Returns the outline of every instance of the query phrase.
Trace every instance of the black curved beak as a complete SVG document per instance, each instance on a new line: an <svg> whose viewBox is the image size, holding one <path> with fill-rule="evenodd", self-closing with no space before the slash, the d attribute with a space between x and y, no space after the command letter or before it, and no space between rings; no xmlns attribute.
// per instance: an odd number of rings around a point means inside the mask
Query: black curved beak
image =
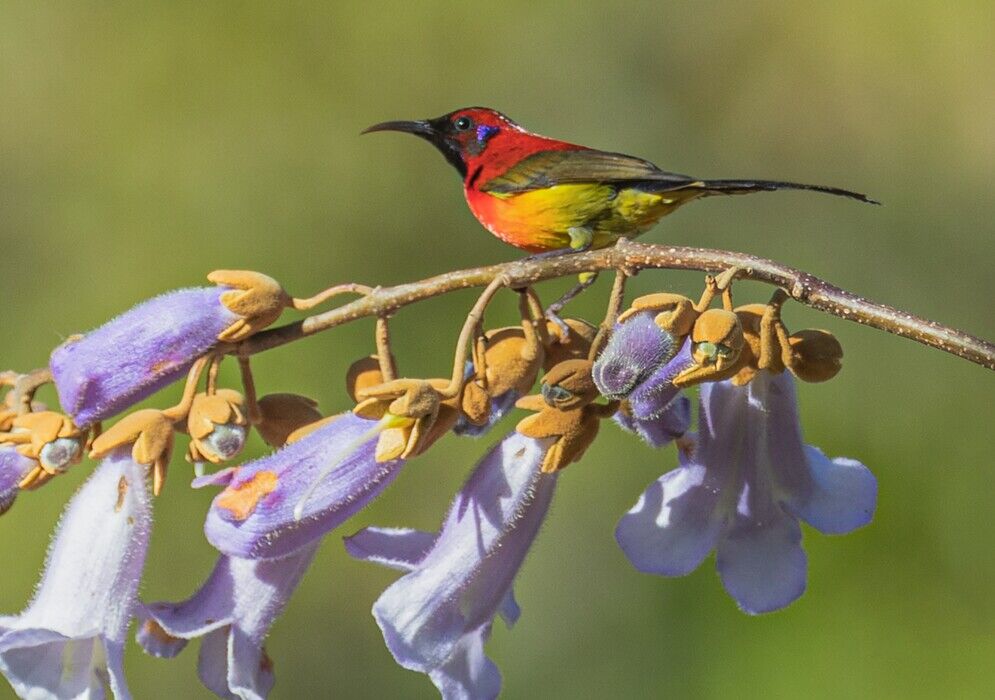
<svg viewBox="0 0 995 700"><path fill-rule="evenodd" d="M428 138L434 138L438 133L428 121L421 120L419 121L389 121L378 123L363 130L360 134L364 134L381 131L393 131L409 133Z"/></svg>
<svg viewBox="0 0 995 700"><path fill-rule="evenodd" d="M404 121L389 121L376 124L363 130L361 134L383 131L393 131L413 134L426 140L437 148L451 165L464 177L466 176L466 166L462 158L458 142L447 135L448 118L445 116L430 120Z"/></svg>

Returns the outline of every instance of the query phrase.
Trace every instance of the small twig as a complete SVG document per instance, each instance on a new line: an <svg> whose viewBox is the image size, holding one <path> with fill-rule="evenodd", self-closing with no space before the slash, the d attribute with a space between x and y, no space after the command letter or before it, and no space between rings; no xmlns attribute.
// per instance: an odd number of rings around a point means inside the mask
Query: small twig
<svg viewBox="0 0 995 700"><path fill-rule="evenodd" d="M297 310L309 310L329 299L342 294L351 293L368 295L375 290L371 287L356 283L346 283L333 286L311 297L305 298L292 298L291 303L292 307Z"/></svg>
<svg viewBox="0 0 995 700"><path fill-rule="evenodd" d="M258 405L257 394L249 358L240 355L238 359L240 370L242 384L246 403L249 423L253 425L258 425L262 420L261 410Z"/></svg>
<svg viewBox="0 0 995 700"><path fill-rule="evenodd" d="M596 359L603 345L608 339L610 333L621 312L624 303L625 289L628 273L623 267L616 271L615 278L604 318L592 343L587 358L592 361Z"/></svg>
<svg viewBox="0 0 995 700"><path fill-rule="evenodd" d="M12 407L16 415L24 415L30 412L35 393L42 386L53 381L53 377L48 367L36 369L25 374L16 377L13 382L12 395ZM5 378L9 379L12 373L4 372Z"/></svg>
<svg viewBox="0 0 995 700"><path fill-rule="evenodd" d="M504 278L510 287L528 286L542 281L590 271L613 269L675 269L719 272L732 267L742 268L736 278L762 282L783 288L795 301L829 314L907 338L995 370L995 344L941 324L860 297L807 273L757 256L720 250L647 244L622 239L615 247L539 260L522 261L450 272L418 282L373 290L369 295L338 308L283 326L261 332L243 343L240 352L252 354L283 345L359 318L389 314L407 305L452 291L487 285L499 278Z"/></svg>
<svg viewBox="0 0 995 700"><path fill-rule="evenodd" d="M185 419L190 411L202 375L209 362L213 362L218 355L213 353L200 357L191 365L180 401L174 406L162 410L163 415L175 422Z"/></svg>
<svg viewBox="0 0 995 700"><path fill-rule="evenodd" d="M488 285L482 293L468 315L459 335L450 384L439 392L443 398L453 398L462 390L464 383L467 352L468 345L483 317L484 311L499 289L507 285L507 280L502 276L496 276Z"/></svg>
<svg viewBox="0 0 995 700"><path fill-rule="evenodd" d="M387 316L379 316L377 320L375 334L379 367L382 377L383 382L387 382L392 381L397 378L397 369L396 360L391 348L390 339L389 323Z"/></svg>

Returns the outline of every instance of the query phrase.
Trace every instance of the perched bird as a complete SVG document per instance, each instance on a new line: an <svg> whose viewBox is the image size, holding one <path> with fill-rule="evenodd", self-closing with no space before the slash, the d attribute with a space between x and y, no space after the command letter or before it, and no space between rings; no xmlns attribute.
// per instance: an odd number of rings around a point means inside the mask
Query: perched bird
<svg viewBox="0 0 995 700"><path fill-rule="evenodd" d="M791 189L817 191L877 204L865 195L832 187L763 180L703 180L662 170L645 160L623 154L601 151L531 133L501 113L486 107L464 108L434 119L418 121L388 121L371 126L363 132L398 131L415 134L431 142L463 176L466 201L480 223L504 242L533 253L606 247L621 237L636 237L651 228L658 220L689 201L708 196Z"/></svg>

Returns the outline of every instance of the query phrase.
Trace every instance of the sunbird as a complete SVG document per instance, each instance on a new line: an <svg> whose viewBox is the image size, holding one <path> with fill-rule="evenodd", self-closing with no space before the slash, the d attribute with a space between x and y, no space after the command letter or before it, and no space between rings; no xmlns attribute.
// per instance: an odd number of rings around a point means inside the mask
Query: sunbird
<svg viewBox="0 0 995 700"><path fill-rule="evenodd" d="M382 122L362 132L397 131L414 134L432 143L463 178L465 198L472 213L488 231L506 243L534 254L607 247L622 237L635 238L654 226L661 218L686 203L702 197L787 189L816 191L878 204L865 195L833 187L764 180L705 180L662 170L651 162L625 154L603 151L531 133L497 110L472 106L429 120Z"/></svg>

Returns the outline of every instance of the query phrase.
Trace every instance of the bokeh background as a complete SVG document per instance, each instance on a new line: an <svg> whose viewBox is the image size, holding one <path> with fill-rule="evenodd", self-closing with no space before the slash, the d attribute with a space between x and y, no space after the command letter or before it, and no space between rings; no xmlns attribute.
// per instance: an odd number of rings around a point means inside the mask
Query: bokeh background
<svg viewBox="0 0 995 700"><path fill-rule="evenodd" d="M51 347L160 291L202 283L206 272L218 267L266 270L299 296L344 280L386 285L519 255L484 233L464 207L457 177L428 145L400 135L357 136L362 127L384 119L429 117L472 103L497 107L538 132L649 158L664 167L707 177L755 176L832 184L868 192L886 203L881 209L803 192L708 200L666 219L647 240L746 250L798 266L860 293L991 338L995 217L995 19L992 2L527 2L45 3L5 0L0 10L0 367L26 369L44 364ZM880 480L880 505L873 525L841 539L805 531L811 578L806 595L783 612L751 619L721 589L711 560L686 579L668 580L636 573L615 545L612 527L647 484L677 461L672 450L654 451L609 426L583 461L564 473L551 516L516 587L525 614L513 632L498 624L488 651L503 671L507 698L991 697L995 692L995 527L992 523L992 373L913 343L793 306L785 312L789 326L830 328L846 347L845 369L833 383L800 387L806 438L830 454L859 457ZM428 698L436 694L428 679L395 666L367 610L396 574L347 559L339 537L370 523L434 528L474 460L511 420L482 443L450 437L410 465L380 501L331 535L268 643L278 677L273 697ZM200 584L215 556L199 532L211 493L188 490L190 468L178 459L161 500L143 594L147 600L183 599ZM266 354L255 364L260 390L310 393L330 413L348 408L342 377L349 362L370 350L373 324L363 321ZM57 513L91 468L86 463L39 492L24 495L0 523L0 612L14 612L29 599ZM407 309L393 323L403 372L424 377L447 372L460 319L475 298L468 291ZM193 647L171 662L150 659L132 645L126 663L135 697L203 697ZM662 290L698 293L701 275L647 271L633 282L631 294ZM572 307L590 320L600 317L607 281ZM513 320L513 303L504 299L487 318L492 326ZM737 298L762 300L769 290L743 283ZM540 289L551 300L565 282Z"/></svg>

